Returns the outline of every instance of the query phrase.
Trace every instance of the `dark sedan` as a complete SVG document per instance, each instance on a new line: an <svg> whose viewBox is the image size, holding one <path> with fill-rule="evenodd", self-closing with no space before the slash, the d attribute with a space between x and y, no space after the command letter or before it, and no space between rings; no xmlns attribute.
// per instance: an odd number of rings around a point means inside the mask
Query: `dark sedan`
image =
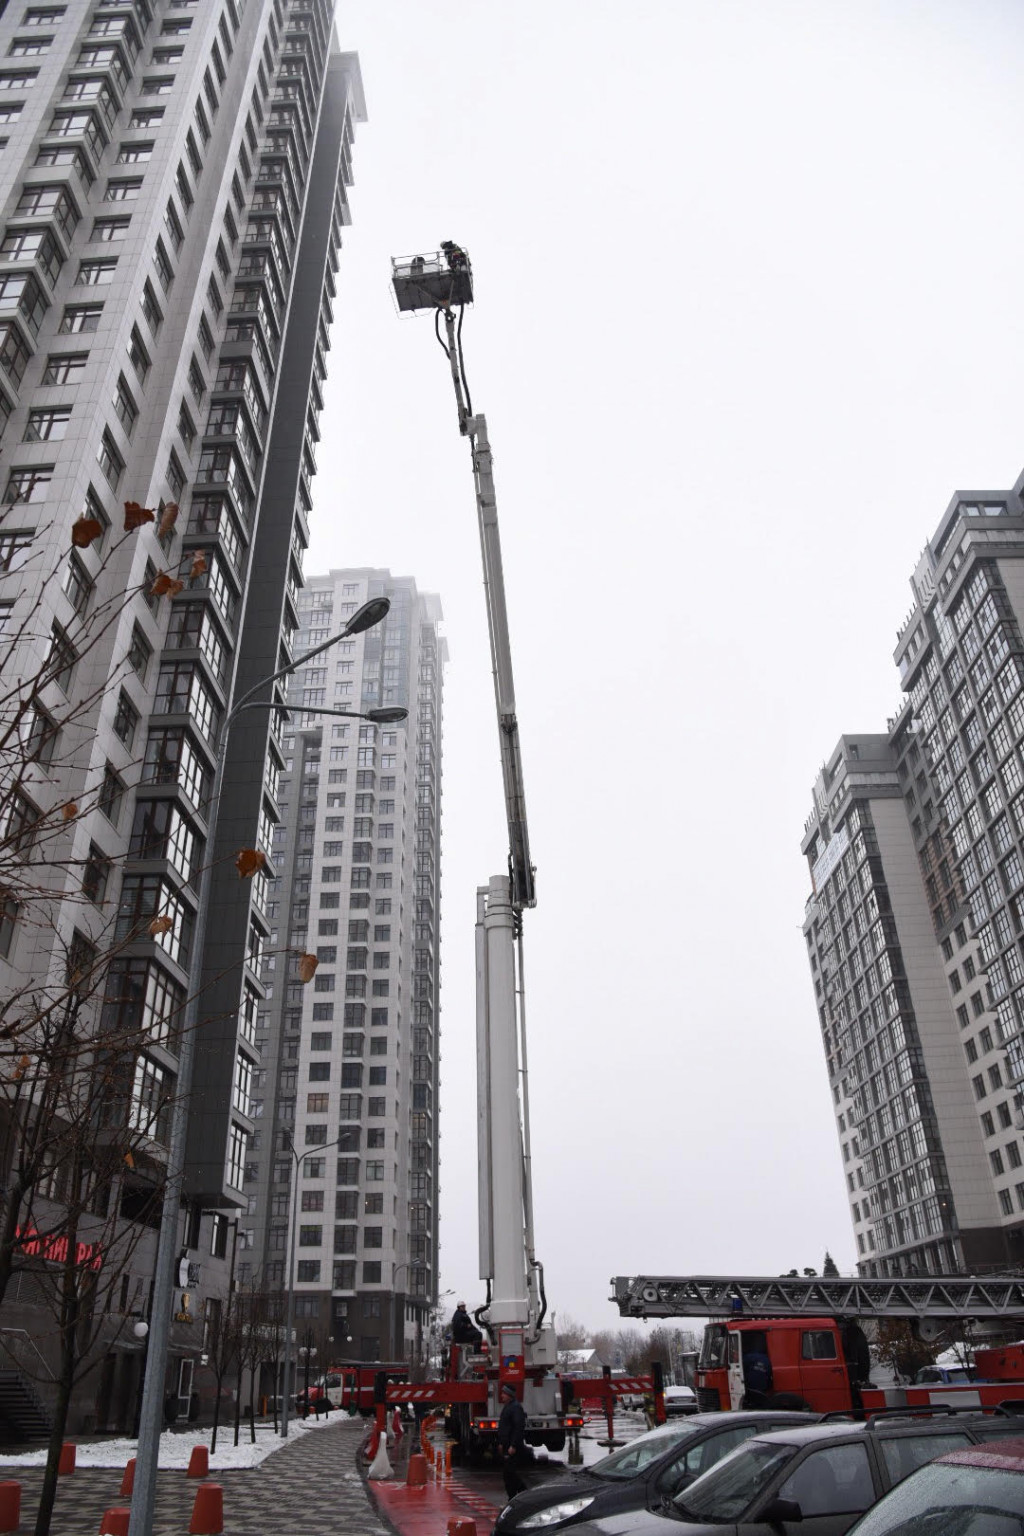
<svg viewBox="0 0 1024 1536"><path fill-rule="evenodd" d="M939 1416L926 1417L878 1417L866 1423L842 1422L806 1425L747 1438L739 1447L656 1512L651 1509L581 1521L573 1536L722 1536L725 1530L735 1536L843 1536L877 1499L905 1477L935 1457L991 1437L1019 1434L1020 1419L984 1417L980 1414Z"/></svg>
<svg viewBox="0 0 1024 1536"><path fill-rule="evenodd" d="M813 1423L817 1416L803 1413L763 1410L721 1414L699 1414L677 1419L643 1435L588 1468L529 1489L515 1497L499 1515L495 1530L505 1536L515 1532L545 1530L620 1512L660 1508L662 1502L688 1485L750 1436L783 1426Z"/></svg>

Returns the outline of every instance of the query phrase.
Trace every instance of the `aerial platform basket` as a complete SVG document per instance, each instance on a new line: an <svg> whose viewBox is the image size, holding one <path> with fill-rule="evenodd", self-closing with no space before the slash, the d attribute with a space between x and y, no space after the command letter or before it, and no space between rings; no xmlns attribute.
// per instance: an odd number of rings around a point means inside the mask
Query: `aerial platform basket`
<svg viewBox="0 0 1024 1536"><path fill-rule="evenodd" d="M472 270L468 258L463 255L462 263L453 267L444 252L439 251L392 259L392 281L399 312L456 308L473 302Z"/></svg>

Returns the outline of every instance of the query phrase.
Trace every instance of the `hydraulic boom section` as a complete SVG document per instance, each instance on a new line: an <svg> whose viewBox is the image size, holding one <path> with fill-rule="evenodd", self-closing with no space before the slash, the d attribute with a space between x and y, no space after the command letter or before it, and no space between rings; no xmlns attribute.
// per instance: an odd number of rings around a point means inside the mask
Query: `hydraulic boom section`
<svg viewBox="0 0 1024 1536"><path fill-rule="evenodd" d="M867 1318L972 1318L980 1321L1024 1316L1024 1278L1017 1276L958 1277L938 1275L907 1278L656 1276L612 1277L613 1299L623 1317L660 1317L745 1315L778 1318L826 1315Z"/></svg>
<svg viewBox="0 0 1024 1536"><path fill-rule="evenodd" d="M510 649L492 458L485 416L473 414L461 343L464 305L473 300L472 270L467 255L449 241L439 252L392 260L392 282L401 312L434 311L435 334L448 359L456 397L460 433L469 438L476 497L509 842L509 868L512 906L517 915L536 904L535 873L530 857L523 774Z"/></svg>

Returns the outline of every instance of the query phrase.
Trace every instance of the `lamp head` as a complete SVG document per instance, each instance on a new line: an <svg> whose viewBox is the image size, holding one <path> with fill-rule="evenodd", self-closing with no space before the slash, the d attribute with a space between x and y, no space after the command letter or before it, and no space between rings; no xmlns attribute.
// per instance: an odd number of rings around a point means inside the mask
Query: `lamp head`
<svg viewBox="0 0 1024 1536"><path fill-rule="evenodd" d="M381 596L369 599L352 616L345 627L344 634L348 635L360 633L383 621L390 609L390 599Z"/></svg>
<svg viewBox="0 0 1024 1536"><path fill-rule="evenodd" d="M404 722L408 716L408 708L397 707L381 707L368 709L364 712L365 718L376 724L388 724Z"/></svg>

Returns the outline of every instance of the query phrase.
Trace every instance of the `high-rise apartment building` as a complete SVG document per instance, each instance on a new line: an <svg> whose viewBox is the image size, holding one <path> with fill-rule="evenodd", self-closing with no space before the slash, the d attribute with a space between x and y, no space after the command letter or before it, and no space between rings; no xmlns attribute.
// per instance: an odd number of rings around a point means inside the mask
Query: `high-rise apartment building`
<svg viewBox="0 0 1024 1536"><path fill-rule="evenodd" d="M870 1274L983 1270L1024 1261L1024 577L1024 477L1012 491L957 494L911 577L915 604L899 634L895 657L907 700L884 735L842 737L818 778L803 843L813 882L804 925L861 1269Z"/></svg>
<svg viewBox="0 0 1024 1536"><path fill-rule="evenodd" d="M284 761L278 717L255 711L239 718L231 737L216 847L208 846L208 799L219 735L230 697L288 662L295 643L335 273L348 204L354 125L365 117L357 58L337 52L332 0L81 0L38 5L19 0L0 19L0 495L0 612L12 631L31 612L31 634L10 660L11 676L46 643L62 663L33 702L41 745L24 789L41 810L72 799L81 810L67 825L65 856L47 868L57 915L51 929L23 922L9 902L0 919L0 987L59 974L71 946L117 946L105 983L104 1022L144 1022L148 1035L125 1112L147 1128L159 1161L177 1069L172 1022L190 988L204 978L202 1037L190 1113L188 1196L181 1237L189 1295L171 1345L182 1402L198 1389L203 1318L216 1308L230 1254L228 1210L242 1206L251 1083L259 1068L257 1026L272 867L243 883L229 862L243 845L273 853L277 781ZM104 1366L97 1421L114 1426L130 1414L139 1350ZM208 858L217 861L214 927L204 956L192 939L199 868ZM154 1254L151 1241L140 1244L123 1304L144 1313ZM155 510L157 519L122 537L126 500ZM99 611L108 614L80 659L75 638ZM99 537L72 549L72 524L84 515ZM75 721L57 739L47 723L67 716L70 699Z"/></svg>
<svg viewBox="0 0 1024 1536"><path fill-rule="evenodd" d="M272 1290L288 1282L289 1221L294 1213L297 1330L330 1344L335 1358L403 1359L416 1342L437 1292L438 931L442 683L446 654L439 599L382 570L356 569L310 577L299 599L299 646L306 650L340 629L367 598L386 594L392 606L383 625L340 642L297 673L288 690L295 712L283 729L284 763L267 912L272 931L262 973L267 994L255 1020L261 1057L251 1092L255 1141L247 1156L241 1280L258 1277ZM357 711L396 704L409 710L405 724L384 726L302 712L315 707ZM298 977L298 956L315 954L317 971L306 985Z"/></svg>

